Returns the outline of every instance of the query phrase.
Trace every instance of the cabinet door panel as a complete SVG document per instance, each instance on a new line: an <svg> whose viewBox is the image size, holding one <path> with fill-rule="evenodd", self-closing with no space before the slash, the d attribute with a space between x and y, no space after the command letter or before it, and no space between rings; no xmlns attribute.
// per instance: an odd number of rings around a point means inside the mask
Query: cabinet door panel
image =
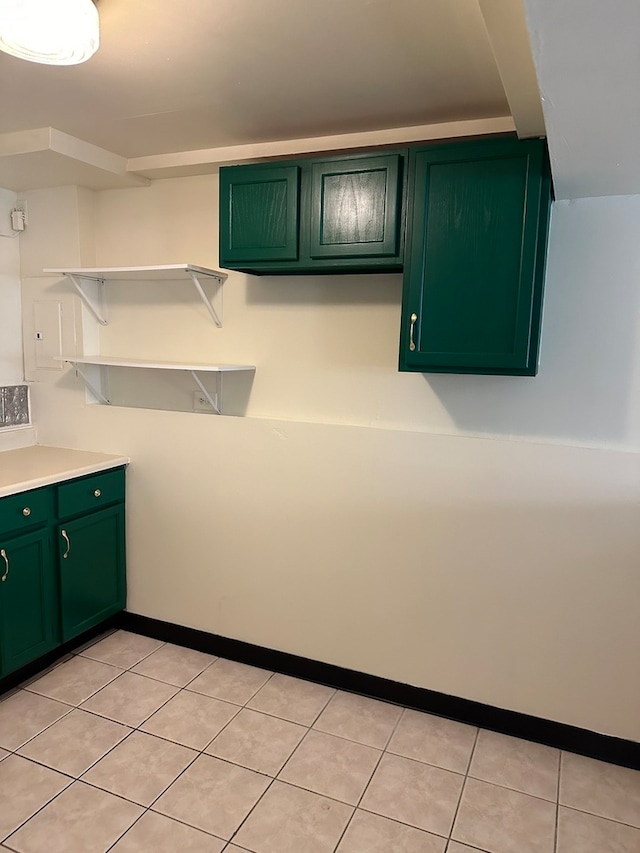
<svg viewBox="0 0 640 853"><path fill-rule="evenodd" d="M543 144L538 140L522 143L511 139L454 145L422 150L415 155L413 174L414 200L410 232L409 265L406 271L401 346L401 368L457 372L536 374L545 241L539 240L542 230L546 238L548 187L543 176Z"/></svg>
<svg viewBox="0 0 640 853"><path fill-rule="evenodd" d="M295 261L298 257L298 227L300 168L296 166L277 167L261 166L245 166L222 169L220 173L220 262Z"/></svg>
<svg viewBox="0 0 640 853"><path fill-rule="evenodd" d="M118 505L77 519L58 527L62 632L64 641L72 638L125 607L124 506Z"/></svg>
<svg viewBox="0 0 640 853"><path fill-rule="evenodd" d="M398 254L400 231L399 207L401 202L400 173L400 156L395 154L373 157L314 163L312 169L311 213L310 226L310 256L315 259L334 258L390 257Z"/></svg>
<svg viewBox="0 0 640 853"><path fill-rule="evenodd" d="M0 541L0 577L4 578L0 583L0 658L3 675L13 671L43 655L54 647L55 605L52 573L49 555L49 529Z"/></svg>

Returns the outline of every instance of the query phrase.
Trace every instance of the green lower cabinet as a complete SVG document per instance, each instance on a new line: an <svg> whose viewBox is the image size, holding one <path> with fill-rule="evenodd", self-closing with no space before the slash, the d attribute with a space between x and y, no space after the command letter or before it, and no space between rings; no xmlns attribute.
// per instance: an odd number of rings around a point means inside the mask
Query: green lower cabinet
<svg viewBox="0 0 640 853"><path fill-rule="evenodd" d="M492 374L533 375L537 372L547 236L550 205L550 182L545 141L539 140L494 139L429 147L412 152L409 178L412 203L408 221L407 248L403 287L403 302L399 367L406 371Z"/></svg>
<svg viewBox="0 0 640 853"><path fill-rule="evenodd" d="M71 639L123 609L125 604L124 505L120 504L115 506L88 514L62 524L58 528L58 543L62 636L63 642Z"/></svg>
<svg viewBox="0 0 640 853"><path fill-rule="evenodd" d="M50 557L50 532L47 527L37 531L12 538L0 538L0 671L2 675L9 673L34 660L54 648L57 643L56 628L56 602L53 566Z"/></svg>
<svg viewBox="0 0 640 853"><path fill-rule="evenodd" d="M125 549L125 468L117 468L10 496L0 498L0 678L16 671L124 609L126 602Z"/></svg>

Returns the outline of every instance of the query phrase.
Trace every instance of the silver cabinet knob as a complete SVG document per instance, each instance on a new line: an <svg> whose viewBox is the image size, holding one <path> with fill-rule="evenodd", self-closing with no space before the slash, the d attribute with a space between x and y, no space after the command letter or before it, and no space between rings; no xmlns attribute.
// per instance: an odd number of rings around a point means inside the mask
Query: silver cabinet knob
<svg viewBox="0 0 640 853"><path fill-rule="evenodd" d="M29 507L25 507L22 511L23 516L28 517L29 517L31 513L31 509Z"/></svg>
<svg viewBox="0 0 640 853"><path fill-rule="evenodd" d="M101 490L99 489L95 489L94 494L95 497L97 498L101 496Z"/></svg>

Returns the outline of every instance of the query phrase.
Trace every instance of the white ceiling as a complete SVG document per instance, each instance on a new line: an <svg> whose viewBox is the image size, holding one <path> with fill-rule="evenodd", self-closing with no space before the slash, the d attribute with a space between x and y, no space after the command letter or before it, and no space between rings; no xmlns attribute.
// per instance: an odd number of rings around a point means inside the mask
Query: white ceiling
<svg viewBox="0 0 640 853"><path fill-rule="evenodd" d="M640 70L636 45L640 12L639 0L616 0L615 10L597 0L212 0L98 0L102 46L94 57L80 66L58 68L25 62L0 53L0 186L20 190L74 181L95 188L127 185L146 177L211 171L218 163L303 152L514 130L521 136L538 135L548 131L556 189L559 196L606 194L612 185L620 192L640 191L640 173L632 147L615 137L609 153L601 151L611 128L596 128L599 110L611 120L620 109L617 89L631 91ZM634 143L640 130L640 110L626 110ZM628 172L638 172L637 189L625 189ZM543 120L538 79L543 93Z"/></svg>
<svg viewBox="0 0 640 853"><path fill-rule="evenodd" d="M100 0L101 46L97 54L82 66L56 68L28 63L0 53L0 78L3 82L0 133L50 125L126 157L255 142L503 115L509 110L477 0L253 0Z"/></svg>

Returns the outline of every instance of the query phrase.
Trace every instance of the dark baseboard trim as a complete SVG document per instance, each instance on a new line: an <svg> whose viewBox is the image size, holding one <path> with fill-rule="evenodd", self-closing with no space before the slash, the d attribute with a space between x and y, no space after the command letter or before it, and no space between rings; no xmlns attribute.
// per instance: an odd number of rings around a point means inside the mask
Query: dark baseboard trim
<svg viewBox="0 0 640 853"><path fill-rule="evenodd" d="M60 659L109 629L120 627L121 618L122 614L119 613L71 640L64 643L32 662L0 679L0 695L16 687L26 681L36 676Z"/></svg>
<svg viewBox="0 0 640 853"><path fill-rule="evenodd" d="M640 743L609 736L572 726L401 683L233 639L123 611L119 616L119 626L129 631L251 665L302 678L336 688L424 711L464 723L536 742L630 768L640 770Z"/></svg>

